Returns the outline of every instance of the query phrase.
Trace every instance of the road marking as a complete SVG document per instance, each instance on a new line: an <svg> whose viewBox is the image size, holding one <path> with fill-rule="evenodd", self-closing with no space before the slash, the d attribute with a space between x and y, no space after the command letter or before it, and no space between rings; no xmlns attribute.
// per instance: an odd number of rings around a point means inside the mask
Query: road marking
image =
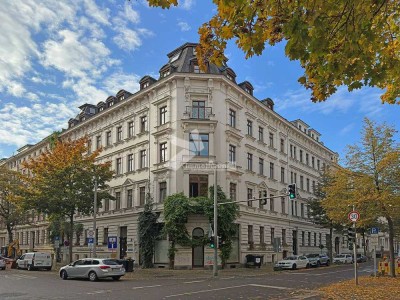
<svg viewBox="0 0 400 300"><path fill-rule="evenodd" d="M291 290L291 288L282 287L276 286L263 285L255 284L245 284L247 285L242 285L234 286L219 288L204 290L197 291L171 295L166 296L163 298L168 298L184 296L196 294L211 292L238 288L251 286L258 287L262 287L274 289L287 290Z"/></svg>
<svg viewBox="0 0 400 300"><path fill-rule="evenodd" d="M136 289L151 288L156 287L160 287L163 285L153 285L151 286L145 286L139 287L135 287L131 288L134 290Z"/></svg>
<svg viewBox="0 0 400 300"><path fill-rule="evenodd" d="M203 282L206 280L198 280L194 281L184 282L184 284L188 284L195 283Z"/></svg>
<svg viewBox="0 0 400 300"><path fill-rule="evenodd" d="M4 275L4 278L15 280L28 279L36 279L37 277L27 275L19 274L14 274L12 275Z"/></svg>
<svg viewBox="0 0 400 300"><path fill-rule="evenodd" d="M262 287L274 289L287 290L291 290L292 288L285 287L275 286L266 285L256 284L248 284L251 286L258 287Z"/></svg>
<svg viewBox="0 0 400 300"><path fill-rule="evenodd" d="M331 274L344 272L348 272L351 270L348 269L344 270L331 272L319 273L295 273L293 272L289 274L300 275L315 276L319 276L327 274Z"/></svg>

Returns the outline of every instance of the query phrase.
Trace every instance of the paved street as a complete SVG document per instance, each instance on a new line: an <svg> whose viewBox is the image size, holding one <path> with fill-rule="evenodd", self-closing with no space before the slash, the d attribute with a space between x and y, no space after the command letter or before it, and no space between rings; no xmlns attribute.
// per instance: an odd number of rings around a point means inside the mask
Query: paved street
<svg viewBox="0 0 400 300"><path fill-rule="evenodd" d="M166 299L319 299L318 294L314 289L328 283L351 278L353 274L353 265L344 265L343 266L323 267L316 269L299 270L295 271L267 272L256 269L235 270L228 272L220 272L221 276L217 280L211 277L212 271L174 271L155 269L143 271L139 270L118 282L106 280L92 283L86 280L61 280L56 272L15 270L0 271L0 299L140 299L153 300ZM372 271L372 263L365 263L360 265L360 275L369 275Z"/></svg>

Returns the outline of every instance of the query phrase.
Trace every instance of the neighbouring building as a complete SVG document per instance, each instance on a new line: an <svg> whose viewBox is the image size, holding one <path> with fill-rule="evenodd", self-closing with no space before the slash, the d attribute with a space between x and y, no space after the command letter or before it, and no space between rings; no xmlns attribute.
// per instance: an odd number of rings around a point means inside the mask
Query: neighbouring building
<svg viewBox="0 0 400 300"><path fill-rule="evenodd" d="M214 174L212 167L215 163L225 167L218 170L218 184L230 199L245 201L240 203L240 216L236 221L238 230L229 264L244 264L246 254L259 254L264 256L264 262L272 262L290 254L321 252L319 245L323 245L325 253L328 230L317 227L309 216L308 200L313 197L313 187L318 181L320 170L326 166L337 163L338 154L325 146L321 140L321 134L300 119L290 122L274 111L274 102L269 98L261 100L254 98L252 85L248 80L237 84L235 72L225 63L220 67L209 64L206 73L200 70L195 55L196 44L187 43L168 54L168 61L160 70L159 80L145 75L140 81L140 90L134 93L123 90L96 104L82 104L79 115L69 120L67 129L62 131L61 138L75 139L86 135L90 138L89 151L102 147L99 162L111 161L116 175L109 184L116 201L103 201L97 216L97 227L95 233L98 243L96 247L98 257L106 257L115 254L119 257L132 257L137 263L139 258L138 239L138 217L146 201L146 195L149 191L155 204L153 209L162 211L164 199L171 194L183 191L188 197L207 196L208 187L213 186ZM40 250L53 250L45 217L38 215L32 217L30 224L18 227L15 234L23 251ZM178 249L175 265L182 268L205 267L213 264L212 248L204 247ZM34 145L28 145L18 150L17 154L3 161L9 168L23 172L20 165L24 160L33 159L50 146L44 140ZM74 259L90 256L86 238L92 229L92 217L76 214L76 221L84 225L84 231L81 237L74 239ZM207 235L210 228L205 216L193 216L188 219L187 228L192 237L201 237ZM157 242L154 260L155 265L167 265L168 240L161 240ZM297 183L298 199L290 200L285 194L289 183ZM284 195L280 197L270 198L264 206L258 201L247 201L261 196L266 191L268 197ZM107 242L109 237L117 237L117 248L109 250ZM3 229L0 233L0 245L5 245L7 240L6 233ZM340 253L345 242L338 236L336 250ZM68 252L61 252L65 260ZM163 222L162 213L158 222Z"/></svg>

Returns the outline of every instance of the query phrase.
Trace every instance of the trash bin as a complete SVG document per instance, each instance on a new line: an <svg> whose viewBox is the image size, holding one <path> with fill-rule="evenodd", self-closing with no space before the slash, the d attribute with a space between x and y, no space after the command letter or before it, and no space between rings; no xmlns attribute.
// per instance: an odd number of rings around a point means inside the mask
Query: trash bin
<svg viewBox="0 0 400 300"><path fill-rule="evenodd" d="M259 255L249 254L247 255L246 256L246 267L250 267L252 266L260 268L263 262L263 255Z"/></svg>
<svg viewBox="0 0 400 300"><path fill-rule="evenodd" d="M126 266L125 268L126 272L133 272L134 264L134 260L130 259L127 259L126 262Z"/></svg>

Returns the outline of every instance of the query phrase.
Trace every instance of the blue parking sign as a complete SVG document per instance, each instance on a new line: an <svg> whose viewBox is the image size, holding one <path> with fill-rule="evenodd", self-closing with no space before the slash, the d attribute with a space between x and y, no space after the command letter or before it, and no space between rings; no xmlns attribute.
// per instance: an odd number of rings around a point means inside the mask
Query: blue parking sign
<svg viewBox="0 0 400 300"><path fill-rule="evenodd" d="M379 232L379 228L377 227L372 227L371 230L371 234L378 234Z"/></svg>
<svg viewBox="0 0 400 300"><path fill-rule="evenodd" d="M108 249L116 249L117 247L117 237L115 236L111 236L109 237L108 238Z"/></svg>
<svg viewBox="0 0 400 300"><path fill-rule="evenodd" d="M94 242L94 238L87 238L87 243L89 244L93 244Z"/></svg>

